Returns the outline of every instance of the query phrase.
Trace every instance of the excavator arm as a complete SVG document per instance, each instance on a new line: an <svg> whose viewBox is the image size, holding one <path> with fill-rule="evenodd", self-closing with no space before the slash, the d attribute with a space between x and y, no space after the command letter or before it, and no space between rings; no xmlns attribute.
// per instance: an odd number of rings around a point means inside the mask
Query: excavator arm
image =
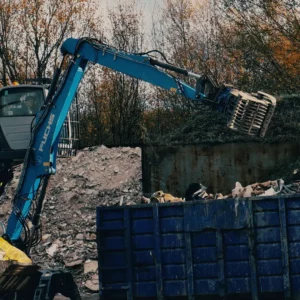
<svg viewBox="0 0 300 300"><path fill-rule="evenodd" d="M92 62L160 87L164 89L184 96L193 101L202 101L211 100L226 116L228 120L228 126L234 129L254 135L261 135L262 129L265 131L274 109L275 105L273 97L262 93L255 95L246 94L227 86L220 88L212 85L212 81L207 78L178 67L156 60L147 55L132 54L123 52L97 41L89 39L68 39L63 44L61 49L64 56L61 66L65 63L66 57L71 56L70 64L63 75L59 67L54 77L44 106L38 115L33 129L32 136L24 162L24 165L13 202L13 209L8 222L6 237L16 246L26 252L39 241L39 221L47 185L50 176L56 173L56 157L59 139L60 131L88 63ZM198 85L194 88L161 69L165 69L196 78ZM204 92L208 89L214 91L212 99L208 99L209 93Z"/></svg>

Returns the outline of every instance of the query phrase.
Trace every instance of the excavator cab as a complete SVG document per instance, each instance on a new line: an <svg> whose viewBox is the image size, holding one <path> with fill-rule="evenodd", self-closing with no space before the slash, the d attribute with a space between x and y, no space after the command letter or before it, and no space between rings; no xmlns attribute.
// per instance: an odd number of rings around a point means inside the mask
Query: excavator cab
<svg viewBox="0 0 300 300"><path fill-rule="evenodd" d="M0 160L23 160L31 137L31 131L35 117L45 101L45 90L43 86L35 85L21 85L17 86L11 86L0 89Z"/></svg>
<svg viewBox="0 0 300 300"><path fill-rule="evenodd" d="M27 85L8 86L0 89L0 197L4 192L5 187L13 176L13 171L12 167L15 163L22 162L24 158L31 139L32 128L34 124L36 116L42 107L46 99L47 91L44 85ZM58 147L58 157L67 157L74 156L79 146L79 125L78 104L75 100L61 129L60 141Z"/></svg>
<svg viewBox="0 0 300 300"><path fill-rule="evenodd" d="M32 128L36 116L45 101L47 91L43 85L19 85L6 87L0 89L0 163L4 161L21 161L24 159L26 151L30 141ZM76 151L79 146L79 127L78 104L75 100L65 120L61 133L58 152L58 157L67 157L76 155Z"/></svg>

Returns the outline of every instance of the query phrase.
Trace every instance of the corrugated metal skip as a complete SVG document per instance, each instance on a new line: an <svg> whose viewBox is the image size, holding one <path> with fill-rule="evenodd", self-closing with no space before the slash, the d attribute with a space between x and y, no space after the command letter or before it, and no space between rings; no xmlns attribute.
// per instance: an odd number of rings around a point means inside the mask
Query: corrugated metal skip
<svg viewBox="0 0 300 300"><path fill-rule="evenodd" d="M166 299L182 296L188 299L206 298L203 296L229 297L226 299L267 299L268 294L272 299L299 299L300 295L300 198L285 196L251 200L241 199L214 200L171 204L158 204L139 206L97 207L97 220L100 293L101 299L134 299L143 298Z"/></svg>
<svg viewBox="0 0 300 300"><path fill-rule="evenodd" d="M208 146L202 145L182 145L166 147L158 146L145 146L142 150L143 182L143 192L149 194L159 190L170 193L177 197L184 197L186 190L191 182L199 182L208 188L208 193L219 193L226 194L230 192L235 186L237 180L244 186L257 182L263 182L269 180L279 179L284 173L289 165L294 163L298 159L300 150L300 143L296 141L272 144L262 143L236 143L213 145ZM280 168L283 174L274 178L274 170L277 170L278 175Z"/></svg>

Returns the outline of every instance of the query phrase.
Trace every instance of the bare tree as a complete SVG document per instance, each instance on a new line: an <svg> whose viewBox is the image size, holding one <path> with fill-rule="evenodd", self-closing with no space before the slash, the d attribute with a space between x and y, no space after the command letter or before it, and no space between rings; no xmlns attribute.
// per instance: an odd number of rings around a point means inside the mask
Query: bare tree
<svg viewBox="0 0 300 300"><path fill-rule="evenodd" d="M123 74L107 71L106 76L107 83L110 87L108 96L111 133L112 135L112 143L117 144L130 143L139 141L140 133L140 125L142 117L142 113L144 108L144 86L136 79L131 78ZM114 46L123 51L127 51L132 53L141 51L144 41L143 27L141 23L142 16L140 11L138 10L136 1L131 1L123 5L120 4L112 10L109 10L109 17L111 28L111 41Z"/></svg>
<svg viewBox="0 0 300 300"><path fill-rule="evenodd" d="M3 85L7 85L11 81L18 80L24 76L21 71L18 70L18 64L17 62L24 54L22 50L20 41L22 41L23 35L20 31L19 25L17 21L18 17L18 12L20 5L17 0L4 0L0 2L0 58L2 62L1 70L1 81Z"/></svg>
<svg viewBox="0 0 300 300"><path fill-rule="evenodd" d="M145 99L145 90L144 85L137 80L107 68L97 66L93 66L93 69L87 75L88 79L85 82L85 95L89 95L85 99L81 96L83 101L82 118L81 124L82 128L82 133L86 145L105 144L116 145L132 143L136 143L140 141L141 131L140 126L143 114ZM141 51L144 41L144 36L143 27L141 23L141 14L136 1L131 1L124 4L119 4L115 6L111 6L108 11L108 18L109 22L105 32L105 41L119 50L132 53Z"/></svg>
<svg viewBox="0 0 300 300"><path fill-rule="evenodd" d="M210 2L206 1L178 0L165 0L162 10L161 20L153 24L153 42L156 48L162 52L169 63L176 65L201 74L209 74L218 79L219 76L220 64L215 62L218 57L217 48L217 33L216 26L213 21L213 16L209 6ZM195 109L190 100L178 95L174 95L158 88L153 96L155 104L153 113L147 115L149 119L151 117L156 127L154 136L168 133L180 126L190 117L195 113ZM184 76L172 73L173 76L183 80L193 86L195 86L195 81ZM161 56L157 58L163 60L165 58Z"/></svg>
<svg viewBox="0 0 300 300"><path fill-rule="evenodd" d="M95 21L96 17L94 14L94 3L90 0L71 0L67 1L51 0L39 1L41 0L2 0L0 6L0 32L2 71L3 84L7 84L7 78L24 82L27 77L35 77L39 78L47 76L51 76L53 69L59 56L59 49L63 40L75 34L81 34L87 32L97 34L97 25Z"/></svg>

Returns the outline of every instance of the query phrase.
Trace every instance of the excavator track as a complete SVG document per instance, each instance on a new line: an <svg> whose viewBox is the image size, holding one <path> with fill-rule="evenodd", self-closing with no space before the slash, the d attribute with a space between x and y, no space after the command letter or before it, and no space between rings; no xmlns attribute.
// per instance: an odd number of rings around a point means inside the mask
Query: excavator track
<svg viewBox="0 0 300 300"><path fill-rule="evenodd" d="M27 294L28 299L33 298L34 289L27 288L32 284L33 281L37 282L33 285L36 286L39 279L38 271L39 267L35 265L22 265L14 263L10 261L0 261L0 299L14 299L16 294L20 293L19 299L26 299L24 298ZM20 296L24 294L24 297Z"/></svg>
<svg viewBox="0 0 300 300"><path fill-rule="evenodd" d="M54 299L55 295L59 293L72 300L82 300L77 286L71 274L62 270L41 270L39 266L35 265L24 265L12 262L13 261L0 261L0 300L9 300L13 299L18 300L50 300Z"/></svg>

